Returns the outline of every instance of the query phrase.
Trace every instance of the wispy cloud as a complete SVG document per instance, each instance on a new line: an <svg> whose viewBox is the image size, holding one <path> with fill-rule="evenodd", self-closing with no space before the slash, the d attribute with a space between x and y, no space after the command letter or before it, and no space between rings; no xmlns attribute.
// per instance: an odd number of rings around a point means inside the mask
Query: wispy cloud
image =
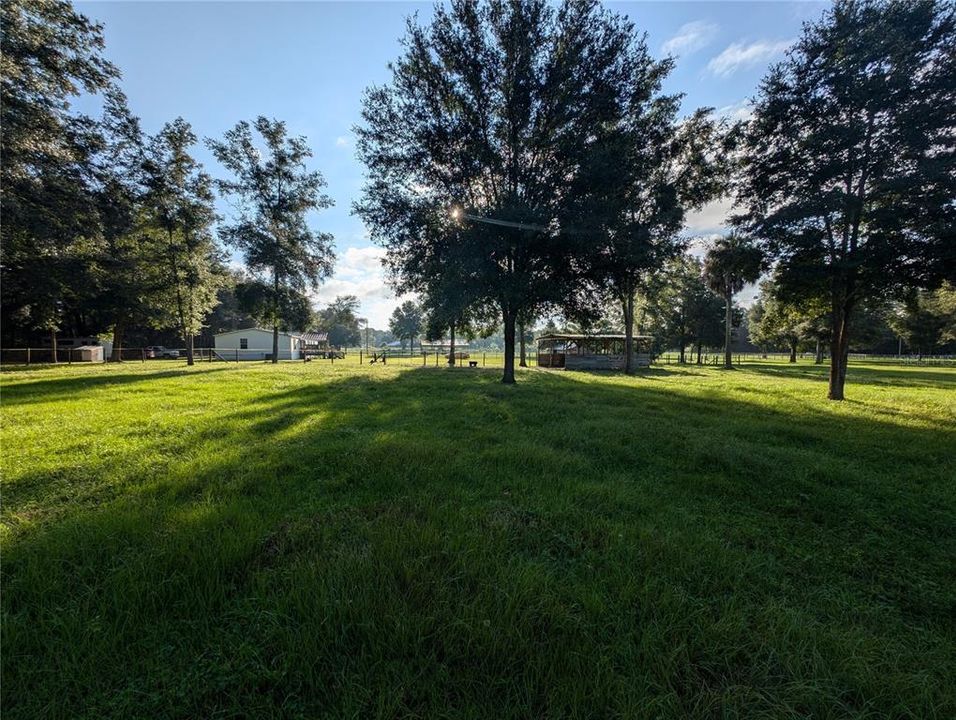
<svg viewBox="0 0 956 720"><path fill-rule="evenodd" d="M697 51L708 45L714 38L719 30L719 25L702 21L694 21L685 24L680 27L676 35L665 41L661 47L663 54L686 55Z"/></svg>
<svg viewBox="0 0 956 720"><path fill-rule="evenodd" d="M335 145L338 147L346 147L350 145L351 141L348 136L342 135L344 136L338 136L335 141Z"/></svg>
<svg viewBox="0 0 956 720"><path fill-rule="evenodd" d="M749 44L739 43L734 43L708 62L707 69L713 74L720 77L728 77L741 69L768 62L782 55L794 40L760 40Z"/></svg>

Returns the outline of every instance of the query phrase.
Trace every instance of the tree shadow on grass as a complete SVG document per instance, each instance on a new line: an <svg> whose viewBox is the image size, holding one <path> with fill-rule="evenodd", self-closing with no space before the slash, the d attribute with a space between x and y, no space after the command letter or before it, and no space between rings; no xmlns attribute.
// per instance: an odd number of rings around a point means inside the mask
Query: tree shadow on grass
<svg viewBox="0 0 956 720"><path fill-rule="evenodd" d="M145 369L140 372L122 372L120 368L108 366L98 370L96 374L78 374L48 378L35 379L31 377L23 382L20 378L12 378L6 373L0 374L0 385L2 389L4 405L11 406L48 401L51 397L62 396L98 388L106 388L150 381L181 377L196 377L200 369L202 377L208 374L234 370L234 368L220 366L212 368L189 369L185 366L178 369L156 370L152 368Z"/></svg>
<svg viewBox="0 0 956 720"><path fill-rule="evenodd" d="M956 370L936 370L922 369L918 370L875 367L855 365L851 362L848 368L847 381L851 385L856 383L875 385L907 387L944 387L956 385ZM763 375L778 377L814 379L826 382L828 379L829 365L770 365L754 363L742 367L748 371Z"/></svg>
<svg viewBox="0 0 956 720"><path fill-rule="evenodd" d="M4 542L4 708L12 718L46 712L68 716L348 715L383 716L453 712L474 716L613 715L651 706L662 717L704 716L716 704L755 714L784 714L794 707L823 715L837 703L850 715L900 702L915 712L949 707L946 617L954 599L945 560L953 551L952 428L916 428L865 416L839 416L809 406L800 418L753 400L693 396L674 386L605 383L558 373L524 373L514 388L498 384L498 372L419 369L384 378L368 375L314 380L261 394L192 434L143 439L128 457L83 460L88 479L113 470L119 480L105 498L93 486L82 503L42 492L57 470L25 478L32 494L6 497L6 510L60 503L55 514L18 526ZM134 453L168 457L156 474L139 473Z"/></svg>

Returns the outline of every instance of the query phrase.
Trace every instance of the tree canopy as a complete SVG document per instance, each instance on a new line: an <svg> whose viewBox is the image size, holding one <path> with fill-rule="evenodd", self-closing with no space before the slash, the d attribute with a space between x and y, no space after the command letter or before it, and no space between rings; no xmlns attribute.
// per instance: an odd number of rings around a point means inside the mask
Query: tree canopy
<svg viewBox="0 0 956 720"><path fill-rule="evenodd" d="M785 61L774 67L763 80L745 138L738 197L744 211L737 221L762 241L777 261L777 278L788 293L829 297L831 318L831 365L829 398L843 399L853 311L869 298L931 284L954 272L954 229L956 217L956 128L951 110L956 104L956 18L953 4L934 0L838 0L818 21L805 24L803 33Z"/></svg>
<svg viewBox="0 0 956 720"><path fill-rule="evenodd" d="M221 228L221 236L226 243L242 253L246 266L260 281L260 287L251 296L256 298L257 315L273 327L273 362L278 362L278 333L280 327L291 320L283 314L286 310L297 306L292 297L312 288L331 273L334 261L331 234L313 231L306 221L307 212L329 208L334 202L321 191L325 182L320 172L307 170L304 163L312 154L304 137L289 137L284 122L260 116L252 125L243 121L227 132L222 141L206 141L216 157L232 174L232 178L218 181L219 190L238 199L242 212L235 221Z"/></svg>
<svg viewBox="0 0 956 720"><path fill-rule="evenodd" d="M578 175L595 140L595 128L620 115L623 92L644 52L630 22L592 2L565 2L556 8L543 0L489 1L458 0L447 6L438 5L428 26L409 20L402 55L393 65L390 83L366 91L358 134L358 155L369 169L364 194L355 207L376 240L387 249L387 261L400 289L424 290L428 269L438 267L452 245L466 271L468 301L494 303L505 325L505 382L514 382L514 344L517 315L548 304L571 306L578 298L574 259L590 249L585 233L568 232Z"/></svg>

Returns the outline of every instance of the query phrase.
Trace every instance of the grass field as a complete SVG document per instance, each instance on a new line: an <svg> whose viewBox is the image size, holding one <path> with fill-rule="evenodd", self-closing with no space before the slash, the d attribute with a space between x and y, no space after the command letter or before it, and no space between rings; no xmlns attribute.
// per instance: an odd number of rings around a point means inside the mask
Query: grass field
<svg viewBox="0 0 956 720"><path fill-rule="evenodd" d="M5 718L405 717L578 718L953 718L956 706L956 370L851 366L845 404L826 402L825 367L763 363L734 370L667 366L636 376L526 371L512 388L498 384L498 371L337 364L133 365L12 370L2 373L2 702Z"/></svg>

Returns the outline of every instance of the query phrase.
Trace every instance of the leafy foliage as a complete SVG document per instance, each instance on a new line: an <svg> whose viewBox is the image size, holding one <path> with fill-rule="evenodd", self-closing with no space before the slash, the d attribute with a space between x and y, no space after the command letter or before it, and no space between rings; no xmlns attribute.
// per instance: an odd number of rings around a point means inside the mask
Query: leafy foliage
<svg viewBox="0 0 956 720"><path fill-rule="evenodd" d="M951 115L956 100L956 14L952 3L933 0L838 0L818 22L809 23L786 61L775 67L763 81L747 133L738 197L746 210L739 219L777 257L779 282L789 294L829 298L831 306L831 399L842 399L852 314L865 300L935 282L954 271L954 231L956 216L956 126Z"/></svg>
<svg viewBox="0 0 956 720"><path fill-rule="evenodd" d="M243 121L227 132L222 141L206 141L216 157L232 174L233 178L217 181L220 190L238 200L241 215L221 229L221 236L226 243L242 253L247 268L259 278L257 315L273 327L273 362L278 362L278 328L292 319L283 314L294 307L294 296L318 285L319 281L331 273L334 260L331 234L313 231L307 224L307 213L330 207L333 201L321 192L325 182L320 172L307 170L304 163L312 154L303 137L288 137L285 123L260 116L252 125ZM262 150L256 141L256 135L262 140Z"/></svg>
<svg viewBox="0 0 956 720"><path fill-rule="evenodd" d="M588 242L581 233L566 232L578 185L573 180L581 171L594 140L594 130L618 114L622 87L630 80L640 48L630 23L592 2L566 2L555 8L541 0L471 2L463 0L435 8L434 18L426 27L410 21L406 32L404 54L393 64L391 83L366 92L358 135L358 154L369 170L364 196L355 206L376 240L387 248L387 262L400 289L424 292L435 271L450 257L467 304L493 303L504 321L506 357L513 357L517 315L549 304L578 305L580 286L574 282L574 257L587 252ZM514 382L513 362L507 363L503 381ZM453 208L462 222L454 227Z"/></svg>

